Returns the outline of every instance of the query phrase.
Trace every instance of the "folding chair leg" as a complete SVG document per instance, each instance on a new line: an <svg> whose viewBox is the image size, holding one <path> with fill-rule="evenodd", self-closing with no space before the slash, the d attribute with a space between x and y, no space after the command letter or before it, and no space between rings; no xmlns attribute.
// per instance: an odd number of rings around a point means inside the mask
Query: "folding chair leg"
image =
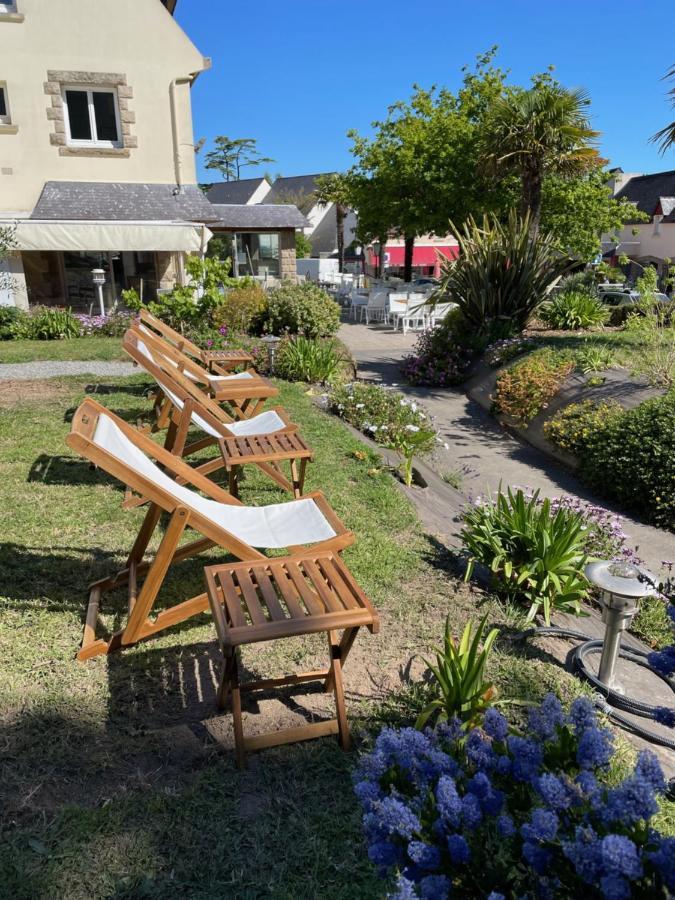
<svg viewBox="0 0 675 900"><path fill-rule="evenodd" d="M336 640L334 632L328 632L328 640L331 657L331 668L329 677L332 681L338 727L338 738L340 746L346 751L351 748L351 740L346 712L342 674L341 655L340 646Z"/></svg>

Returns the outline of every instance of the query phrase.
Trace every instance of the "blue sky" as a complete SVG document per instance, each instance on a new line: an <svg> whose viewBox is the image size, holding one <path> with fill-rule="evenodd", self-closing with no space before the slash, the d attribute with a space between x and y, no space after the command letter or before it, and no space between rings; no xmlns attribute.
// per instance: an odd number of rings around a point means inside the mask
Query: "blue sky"
<svg viewBox="0 0 675 900"><path fill-rule="evenodd" d="M213 58L213 68L200 76L192 91L195 138L224 134L230 137L256 137L260 151L276 160L269 171L288 175L345 169L351 162L347 129L368 133L372 120L383 117L390 102L410 96L412 84L459 86L461 67L494 44L499 46L498 63L509 70L511 82L525 84L531 74L554 64L556 77L567 86L583 86L591 93L593 127L602 132L601 153L626 171L649 172L675 168L675 150L660 157L648 137L675 117L666 97L667 85L660 78L675 61L675 51L667 53L672 26L672 1L595 3L591 0L474 0L470 3L394 0L385 3L337 2L330 0L264 0L234 3L223 0L179 0L177 19L203 54ZM263 170L248 169L243 176L261 175ZM199 178L213 179L202 170Z"/></svg>

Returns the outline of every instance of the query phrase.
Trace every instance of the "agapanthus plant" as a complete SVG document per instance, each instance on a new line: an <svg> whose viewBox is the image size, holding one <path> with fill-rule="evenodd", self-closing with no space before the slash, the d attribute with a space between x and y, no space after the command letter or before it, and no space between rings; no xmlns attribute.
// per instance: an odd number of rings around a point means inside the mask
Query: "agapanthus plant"
<svg viewBox="0 0 675 900"><path fill-rule="evenodd" d="M633 772L620 783L608 784L607 773L614 751L611 732L599 725L592 702L584 697L574 701L567 715L555 695L547 695L541 705L530 709L528 726L521 734L513 730L499 710L488 708L479 726L466 733L457 719L423 733L411 728L382 730L372 752L363 757L355 777L355 789L364 809L363 821L370 858L386 877L397 877L396 898L448 898L583 897L616 900L631 897L663 897L675 889L675 838L660 834L650 825L666 783L655 755L641 751Z"/></svg>

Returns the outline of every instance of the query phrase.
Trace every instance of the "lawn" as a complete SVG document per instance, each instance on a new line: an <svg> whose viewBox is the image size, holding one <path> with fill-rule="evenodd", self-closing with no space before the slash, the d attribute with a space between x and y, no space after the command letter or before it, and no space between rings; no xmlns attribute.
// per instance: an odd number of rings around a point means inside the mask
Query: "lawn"
<svg viewBox="0 0 675 900"><path fill-rule="evenodd" d="M119 338L103 337L83 337L66 340L22 340L0 341L0 364L9 363L20 363L34 361L61 360L88 361L98 360L103 361L126 359Z"/></svg>
<svg viewBox="0 0 675 900"><path fill-rule="evenodd" d="M35 383L29 398L0 397L0 502L6 511L0 555L3 577L0 620L0 724L3 779L0 783L0 894L13 898L264 897L382 897L386 890L367 858L360 828L360 810L350 785L356 755L383 721L410 721L420 703L423 664L418 655L437 642L448 611L459 630L477 608L504 631L491 668L503 696L538 697L551 688L568 698L583 688L541 652L509 641L523 617L458 581L441 541L422 535L416 515L387 472L374 470L371 455L353 456L364 446L337 421L320 412L299 386L281 384L281 399L318 455L308 474L308 490L320 487L358 540L345 554L346 561L382 614L381 635L360 635L344 674L356 751L345 755L330 738L253 755L246 773L234 769L229 718L215 710L213 673L218 660L209 616L191 620L142 645L80 665L73 657L81 638L86 583L122 565L144 512L121 510L122 487L74 456L64 444L72 413L87 391L133 422L149 411L144 378L138 377L94 383L84 377ZM325 642L310 638L245 650L245 669L263 675L317 666ZM206 556L177 566L164 597L168 602L199 583ZM242 500L259 503L284 499L276 487L253 475L242 483ZM261 713L284 718L305 701L294 693L293 700L260 702ZM125 600L116 596L104 611L107 626L119 624Z"/></svg>
<svg viewBox="0 0 675 900"><path fill-rule="evenodd" d="M610 349L613 355L613 365L622 366L630 372L643 352L645 344L645 336L638 331L620 328L606 328L595 330L586 330L565 332L557 331L552 333L544 329L537 328L532 330L531 334L543 343L561 350L578 351L591 344Z"/></svg>

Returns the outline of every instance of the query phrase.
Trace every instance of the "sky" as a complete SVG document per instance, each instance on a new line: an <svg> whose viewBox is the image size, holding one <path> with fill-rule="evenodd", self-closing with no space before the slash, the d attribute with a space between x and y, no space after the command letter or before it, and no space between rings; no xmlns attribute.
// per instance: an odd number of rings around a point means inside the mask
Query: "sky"
<svg viewBox="0 0 675 900"><path fill-rule="evenodd" d="M463 65L473 65L476 55L498 44L497 64L510 71L509 81L526 85L531 75L555 65L555 76L567 87L584 87L591 96L592 127L601 132L600 151L612 164L632 173L675 169L675 149L661 157L648 137L675 118L662 76L675 62L675 50L667 51L673 19L672 0L615 0L610 4L584 0L478 0L460 2L389 0L385 3L321 0L259 0L233 3L228 0L179 0L176 18L202 53L212 58L212 69L200 75L193 88L194 139L206 138L206 146L200 155L200 180L213 181L215 173L203 170L203 159L214 135L257 138L259 152L276 160L269 166L244 170L241 177L253 177L267 171L285 176L343 170L352 164L348 129L370 134L372 120L384 118L389 104L410 97L413 84L459 87Z"/></svg>

